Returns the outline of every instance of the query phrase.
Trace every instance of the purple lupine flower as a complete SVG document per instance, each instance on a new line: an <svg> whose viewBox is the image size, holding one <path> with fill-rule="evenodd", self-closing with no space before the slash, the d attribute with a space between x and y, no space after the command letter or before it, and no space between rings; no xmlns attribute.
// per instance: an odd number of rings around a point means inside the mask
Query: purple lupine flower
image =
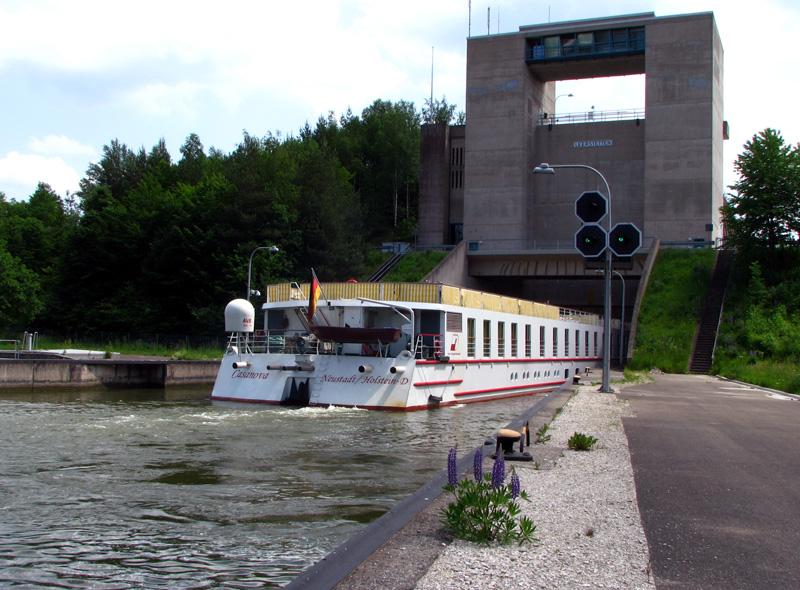
<svg viewBox="0 0 800 590"><path fill-rule="evenodd" d="M482 448L478 447L475 452L473 464L473 471L474 479L477 483L483 481L483 457Z"/></svg>
<svg viewBox="0 0 800 590"><path fill-rule="evenodd" d="M451 487L455 487L457 484L457 471L456 462L457 464L456 448L452 447L449 452L448 455L447 465L448 483Z"/></svg>
<svg viewBox="0 0 800 590"><path fill-rule="evenodd" d="M491 486L493 490L500 487L504 484L505 474L505 461L502 453L498 453L493 466Z"/></svg>
<svg viewBox="0 0 800 590"><path fill-rule="evenodd" d="M521 492L521 487L520 480L514 469L512 473L510 478L511 494L512 499L515 499L519 497Z"/></svg>

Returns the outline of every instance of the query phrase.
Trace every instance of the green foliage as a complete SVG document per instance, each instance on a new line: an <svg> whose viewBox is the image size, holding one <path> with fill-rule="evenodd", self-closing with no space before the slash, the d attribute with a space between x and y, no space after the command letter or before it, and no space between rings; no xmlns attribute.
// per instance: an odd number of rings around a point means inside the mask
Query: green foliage
<svg viewBox="0 0 800 590"><path fill-rule="evenodd" d="M648 370L655 367L670 373L683 373L687 371L694 336L709 282L716 251L704 249L684 249L680 250L662 250L659 254L650 279L640 312L634 354L630 365L631 369Z"/></svg>
<svg viewBox="0 0 800 590"><path fill-rule="evenodd" d="M797 262L787 267L782 273L774 270L763 277L760 264L752 261L744 270L741 264L730 288L717 341L714 371L727 377L792 393L800 393L800 307L800 302L797 298L800 293L800 267ZM737 260L749 260L744 255L737 255Z"/></svg>
<svg viewBox="0 0 800 590"><path fill-rule="evenodd" d="M44 335L39 337L39 348L47 350L64 350L69 349L92 350L100 350L126 355L156 357L162 357L177 360L220 360L224 354L224 344L217 346L190 346L184 341L169 343L162 342L154 343L136 339L124 339L116 338L100 341L88 339L77 342L70 339L58 339Z"/></svg>
<svg viewBox="0 0 800 590"><path fill-rule="evenodd" d="M244 132L242 140L229 155L212 147L207 152L197 134L191 134L180 149L181 160L174 163L162 138L149 150L133 150L115 138L104 148L100 160L90 165L80 183L79 204L70 194L63 200L44 184L25 203L7 202L0 192L0 282L0 330L13 328L94 331L124 330L211 335L222 331L224 306L231 298L245 296L249 256L257 246L277 245L280 252L255 256L252 263L252 287L263 291L264 283L307 279L313 267L322 280L335 281L361 277L373 264L363 261L368 243L411 238L416 228L419 182L420 114L411 102L376 100L358 116L349 111L341 117L320 117L315 128L306 125L295 138L270 133L260 138ZM415 280L436 263L425 259L419 267L404 271L403 280Z"/></svg>
<svg viewBox="0 0 800 590"><path fill-rule="evenodd" d="M736 247L750 257L764 262L769 269L775 268L779 251L783 247L797 244L800 216L800 149L786 144L778 131L768 128L756 135L745 144L745 151L739 155L734 165L740 180L730 187L736 192L729 195L725 205L721 209L726 230L726 244L730 247Z"/></svg>
<svg viewBox="0 0 800 590"><path fill-rule="evenodd" d="M450 530L456 537L473 542L488 544L494 540L504 545L516 540L520 544L527 541L533 541L532 535L536 528L530 518L524 516L520 517L521 509L516 501L517 497L529 502L527 494L521 490L519 478L513 469L509 484L505 484L505 461L502 453L496 457L491 474L483 474L483 454L480 448L476 450L473 460L473 479L458 481L456 449L452 448L449 453L447 464L448 484L444 486L444 491L453 493L455 499L441 510L442 521L446 529Z"/></svg>
<svg viewBox="0 0 800 590"><path fill-rule="evenodd" d="M425 250L417 252L412 252L404 256L400 261L386 276L383 280L387 282L418 282L441 262L446 257L447 253L433 250Z"/></svg>
<svg viewBox="0 0 800 590"><path fill-rule="evenodd" d="M2 243L0 242L0 294L0 329L25 329L28 323L32 321L42 308L42 304L39 298L40 285L35 274L24 266L21 261L6 251Z"/></svg>
<svg viewBox="0 0 800 590"><path fill-rule="evenodd" d="M581 433L575 432L568 441L568 446L571 450L578 451L590 451L598 441L595 437Z"/></svg>
<svg viewBox="0 0 800 590"><path fill-rule="evenodd" d="M511 498L510 484L493 489L488 474L482 481L466 480L460 481L455 488L445 487L446 491L454 493L455 500L442 509L442 521L446 528L458 538L477 543L489 544L492 540L504 545L513 542L521 543L535 541L533 534L536 528L531 519L526 516L519 517L522 508ZM519 497L529 502L527 495L523 491Z"/></svg>
<svg viewBox="0 0 800 590"><path fill-rule="evenodd" d="M423 124L452 124L456 116L456 105L448 103L444 95L442 100L426 98L424 102L424 106L421 115ZM464 113L458 113L458 124L463 124Z"/></svg>
<svg viewBox="0 0 800 590"><path fill-rule="evenodd" d="M796 362L777 361L770 359L763 359L743 357L739 357L722 362L719 367L719 372L728 378L789 393L800 394L800 365Z"/></svg>

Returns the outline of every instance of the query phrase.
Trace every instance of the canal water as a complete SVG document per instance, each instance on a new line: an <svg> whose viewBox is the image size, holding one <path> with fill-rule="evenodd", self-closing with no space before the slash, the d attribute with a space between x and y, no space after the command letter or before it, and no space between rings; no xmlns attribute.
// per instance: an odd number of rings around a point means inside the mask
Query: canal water
<svg viewBox="0 0 800 590"><path fill-rule="evenodd" d="M443 470L449 448L455 444L464 454L533 405L537 398L528 397L444 408L425 412L401 413L329 408L293 409L210 403L208 390L145 390L106 392L0 393L0 588L85 588L108 590L135 588L268 588L282 586Z"/></svg>

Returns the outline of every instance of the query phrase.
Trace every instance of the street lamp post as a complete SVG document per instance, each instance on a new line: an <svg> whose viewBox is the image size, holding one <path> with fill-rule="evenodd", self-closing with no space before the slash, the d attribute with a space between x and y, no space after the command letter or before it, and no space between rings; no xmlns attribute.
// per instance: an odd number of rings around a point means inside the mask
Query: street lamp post
<svg viewBox="0 0 800 590"><path fill-rule="evenodd" d="M556 109L557 100L562 97L571 97L575 96L571 93L567 94L563 94L556 96L556 98L554 100L554 111L555 113Z"/></svg>
<svg viewBox="0 0 800 590"><path fill-rule="evenodd" d="M253 292L251 290L251 274L253 257L256 252L260 250L267 249L273 253L279 251L279 247L273 245L271 246L264 246L255 248L251 253L249 260L248 270L247 291L246 299L250 302L250 297Z"/></svg>
<svg viewBox="0 0 800 590"><path fill-rule="evenodd" d="M612 254L610 248L606 247L605 253L604 276L604 312L603 323L604 327L603 344L603 378L602 385L599 391L605 393L614 393L610 385L610 338L611 326L610 322L611 308L611 268ZM610 188L604 176L596 169L590 166L577 164L563 165L551 165L544 163L534 169L535 174L555 174L555 169L559 168L572 169L585 169L593 172L599 176L606 187L608 208L607 215L609 232L611 228L611 193Z"/></svg>

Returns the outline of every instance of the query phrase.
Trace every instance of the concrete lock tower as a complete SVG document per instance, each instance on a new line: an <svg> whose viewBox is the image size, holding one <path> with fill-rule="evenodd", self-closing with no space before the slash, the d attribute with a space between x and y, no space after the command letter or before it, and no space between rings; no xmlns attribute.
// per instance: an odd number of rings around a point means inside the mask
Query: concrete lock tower
<svg viewBox="0 0 800 590"><path fill-rule="evenodd" d="M458 244L463 253L458 263L443 271L437 279L466 286L491 287L519 296L600 312L602 294L593 286L599 278L575 246L575 235L582 225L574 210L576 199L586 191L606 192L596 176L585 170L559 170L551 176L533 175L534 168L544 161L554 165L582 165L601 171L612 191L607 232L619 232L608 241L621 249L637 238L641 244L624 273L628 286L635 286L654 241L713 243L723 235L719 210L723 202L722 150L728 127L723 118L723 49L712 12L660 17L648 13L519 27L519 32L472 37L467 40L466 126L425 125L422 131L419 243L425 245ZM645 74L646 108L555 115L556 81L632 75ZM619 109L629 108L625 96L619 96Z"/></svg>

